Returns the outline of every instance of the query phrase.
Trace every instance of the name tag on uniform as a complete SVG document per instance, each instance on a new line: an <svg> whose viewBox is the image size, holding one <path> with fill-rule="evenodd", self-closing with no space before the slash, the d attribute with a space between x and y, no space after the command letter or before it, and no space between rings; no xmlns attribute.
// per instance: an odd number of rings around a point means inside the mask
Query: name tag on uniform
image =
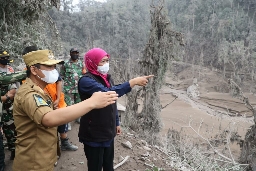
<svg viewBox="0 0 256 171"><path fill-rule="evenodd" d="M37 94L33 94L34 99L38 107L43 106L49 106L46 102L41 96Z"/></svg>

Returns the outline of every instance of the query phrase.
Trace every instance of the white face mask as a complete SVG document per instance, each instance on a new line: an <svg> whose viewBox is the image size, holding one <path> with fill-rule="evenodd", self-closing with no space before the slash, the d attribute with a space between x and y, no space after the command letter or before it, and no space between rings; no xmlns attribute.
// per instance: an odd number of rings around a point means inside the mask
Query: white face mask
<svg viewBox="0 0 256 171"><path fill-rule="evenodd" d="M108 73L109 69L109 63L106 63L102 66L97 66L97 71L102 74L105 75Z"/></svg>
<svg viewBox="0 0 256 171"><path fill-rule="evenodd" d="M41 69L42 73L46 76L44 78L40 78L38 75L38 77L45 82L51 84L51 83L55 83L58 79L59 75L58 71L55 69L50 71L42 70Z"/></svg>

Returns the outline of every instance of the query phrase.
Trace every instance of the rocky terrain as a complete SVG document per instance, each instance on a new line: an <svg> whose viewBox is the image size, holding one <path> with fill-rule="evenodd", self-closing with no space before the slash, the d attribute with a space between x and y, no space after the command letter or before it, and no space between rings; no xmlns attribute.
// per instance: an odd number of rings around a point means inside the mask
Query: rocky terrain
<svg viewBox="0 0 256 171"><path fill-rule="evenodd" d="M241 101L236 98L232 97L229 91L228 81L222 78L222 72L205 68L195 68L191 66L178 63L174 63L171 70L166 74L166 83L162 88L160 96L163 108L161 113L161 117L163 122L163 128L160 134L162 138L162 146L147 143L143 140L134 132L123 129L123 133L115 138L115 156L114 163L117 171L134 171L154 170L156 167L171 171L174 164L172 160L173 156L168 152L168 142L166 139L168 131L174 130L188 137L190 142L199 142L203 146L209 146L210 142L214 149L217 142L221 141L221 135L226 132L231 132L242 139L249 128L253 123L252 113L248 109ZM78 142L77 134L79 125L72 122L72 129L68 134L72 143L79 146L78 151L72 152L63 152L55 169L57 171L79 171L86 170L86 159L83 150L83 145ZM240 153L240 148L237 141L229 144L230 153L225 153L226 146L220 145L215 148L216 153L238 161ZM256 104L256 98L253 92L254 89L250 82L245 82L242 86L246 96L248 97L252 104ZM11 171L11 161L9 161L9 152L6 151L6 162L7 166L6 171ZM126 100L123 96L118 102L124 105ZM208 152L211 153L213 149L209 149ZM193 86L188 90L187 88Z"/></svg>

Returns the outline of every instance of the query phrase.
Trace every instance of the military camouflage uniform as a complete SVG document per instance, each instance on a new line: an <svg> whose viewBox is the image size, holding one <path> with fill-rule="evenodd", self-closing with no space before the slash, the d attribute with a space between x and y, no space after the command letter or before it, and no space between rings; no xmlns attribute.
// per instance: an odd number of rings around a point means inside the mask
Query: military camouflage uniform
<svg viewBox="0 0 256 171"><path fill-rule="evenodd" d="M3 131L7 140L8 150L12 151L16 150L15 149L16 134L15 127L13 117L13 113L12 115L13 109L13 100L9 100L4 103L3 102L2 113L1 122L3 126ZM1 86L1 96L4 96L9 89L8 86Z"/></svg>
<svg viewBox="0 0 256 171"><path fill-rule="evenodd" d="M3 103L2 104L1 115L1 123L3 130L4 133L7 140L8 150L13 151L15 150L16 133L15 128L13 116L13 100L10 100L10 99ZM1 87L0 85L1 96L4 96L9 90L13 89L17 89L17 85L14 83L12 82L17 81L16 78L20 77L24 78L25 74L24 72L11 74L11 72L13 72L12 68L9 68L8 66L7 74L1 70L0 73L0 79Z"/></svg>
<svg viewBox="0 0 256 171"><path fill-rule="evenodd" d="M3 171L5 167L5 161L4 163L5 159L5 155L4 151L3 138L2 132L0 130L0 170Z"/></svg>
<svg viewBox="0 0 256 171"><path fill-rule="evenodd" d="M82 61L78 60L77 62L73 62L71 59L64 62L63 67L62 67L60 72L62 79L63 77L64 84L63 91L65 95L65 101L67 104L69 106L81 102L80 97L78 93L78 89L77 87L79 79L82 75L83 64Z"/></svg>

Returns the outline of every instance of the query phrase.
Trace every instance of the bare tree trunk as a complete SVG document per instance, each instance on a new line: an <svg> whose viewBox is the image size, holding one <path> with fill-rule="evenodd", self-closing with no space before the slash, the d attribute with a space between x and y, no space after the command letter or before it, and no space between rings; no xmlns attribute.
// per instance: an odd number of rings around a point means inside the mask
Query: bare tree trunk
<svg viewBox="0 0 256 171"><path fill-rule="evenodd" d="M152 5L151 18L151 27L149 40L144 50L142 59L139 61L140 75L149 75L153 74L154 78L150 80L147 86L143 88L138 89L134 89L131 93L128 94L126 116L125 114L124 125L134 130L139 132L141 136L152 142L156 142L158 134L161 130L162 124L159 114L160 114L162 107L160 103L159 92L161 87L164 82L165 75L167 68L168 62L172 56L173 52L173 46L175 42L175 37L182 45L182 35L171 30L169 26L170 22L168 21L167 16L163 9L164 0L159 0L158 6Z"/></svg>
<svg viewBox="0 0 256 171"><path fill-rule="evenodd" d="M233 96L241 100L245 105L252 113L254 118L254 125L251 126L248 130L245 136L245 140L241 142L241 152L239 160L240 160L240 163L245 164L249 164L249 168L247 168L248 171L251 170L256 170L256 152L255 150L256 138L255 134L256 130L256 124L255 126L256 120L256 111L254 107L249 100L244 94L239 86L231 79L228 80L231 93Z"/></svg>

